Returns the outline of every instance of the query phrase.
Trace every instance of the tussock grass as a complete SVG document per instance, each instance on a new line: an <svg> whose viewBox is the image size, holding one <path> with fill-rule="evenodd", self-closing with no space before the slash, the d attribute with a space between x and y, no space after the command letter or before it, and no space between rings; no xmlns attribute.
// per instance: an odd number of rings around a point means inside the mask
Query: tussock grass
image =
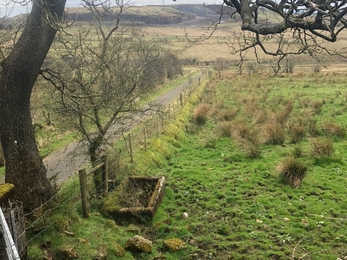
<svg viewBox="0 0 347 260"><path fill-rule="evenodd" d="M323 102L317 100L313 100L312 102L311 100L311 106L313 110L313 113L316 114L316 115L321 113L322 112Z"/></svg>
<svg viewBox="0 0 347 260"><path fill-rule="evenodd" d="M223 122L219 122L218 124L220 135L221 136L227 137L231 137L233 132L234 132L234 123L230 121L221 121Z"/></svg>
<svg viewBox="0 0 347 260"><path fill-rule="evenodd" d="M308 166L306 165L298 159L294 157L290 157L286 158L277 166L275 171L277 172L281 180L286 183L295 188L299 187L303 180L307 174L308 170Z"/></svg>
<svg viewBox="0 0 347 260"><path fill-rule="evenodd" d="M263 126L264 143L266 144L277 145L283 145L285 141L285 132L282 124L281 124L276 121L267 121Z"/></svg>
<svg viewBox="0 0 347 260"><path fill-rule="evenodd" d="M305 126L301 125L294 124L290 126L289 129L290 142L293 143L297 143L301 141L306 135L306 130Z"/></svg>
<svg viewBox="0 0 347 260"><path fill-rule="evenodd" d="M209 117L209 112L210 114L211 109L210 105L203 103L201 105L200 103L198 107L194 109L193 115L193 119L196 124L201 125L205 124Z"/></svg>
<svg viewBox="0 0 347 260"><path fill-rule="evenodd" d="M346 128L342 126L340 126L337 122L331 121L327 121L322 123L322 129L325 134L331 136L335 136L341 138L345 138L346 136Z"/></svg>
<svg viewBox="0 0 347 260"><path fill-rule="evenodd" d="M230 121L234 119L238 115L239 109L235 107L229 107L219 110L216 111L217 116L217 120L220 121Z"/></svg>
<svg viewBox="0 0 347 260"><path fill-rule="evenodd" d="M318 158L322 158L330 157L334 154L334 150L333 143L332 139L326 138L319 139L317 138L313 138L310 140L311 146L311 153L313 157Z"/></svg>

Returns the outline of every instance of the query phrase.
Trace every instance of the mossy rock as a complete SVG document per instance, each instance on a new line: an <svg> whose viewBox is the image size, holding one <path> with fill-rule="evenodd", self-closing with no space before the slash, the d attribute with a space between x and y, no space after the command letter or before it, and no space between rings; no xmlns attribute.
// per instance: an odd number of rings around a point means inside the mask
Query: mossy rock
<svg viewBox="0 0 347 260"><path fill-rule="evenodd" d="M151 253L152 251L152 241L151 241L140 236L137 235L131 238L127 241L125 249L128 251L130 251L136 253Z"/></svg>
<svg viewBox="0 0 347 260"><path fill-rule="evenodd" d="M176 251L187 247L187 244L180 239L176 238L174 238L170 239L164 240L164 245L171 251Z"/></svg>
<svg viewBox="0 0 347 260"><path fill-rule="evenodd" d="M115 251L115 255L118 257L122 257L125 256L126 252L125 249L118 244L114 242L113 244L114 246Z"/></svg>

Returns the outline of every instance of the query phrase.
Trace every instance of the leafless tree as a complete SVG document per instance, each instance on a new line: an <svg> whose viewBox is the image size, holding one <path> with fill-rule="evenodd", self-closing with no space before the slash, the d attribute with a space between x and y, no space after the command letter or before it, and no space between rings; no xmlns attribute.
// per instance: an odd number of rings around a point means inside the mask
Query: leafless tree
<svg viewBox="0 0 347 260"><path fill-rule="evenodd" d="M88 153L93 166L97 165L100 154L100 148L107 144L111 144L112 136L121 131L135 113L143 115L147 111L153 109L153 106L145 106L141 101L168 77L174 77L181 72L181 67L176 57L155 43L146 42L139 29L127 26L120 26L119 19L124 6L109 11L114 17L116 9L118 19L107 25L107 13L105 8L99 9L99 7L88 5L95 18L95 23L85 24L72 34L63 32L59 33L53 49L54 57L57 57L60 62L53 68L51 63L50 68L41 71L42 76L54 85L54 89L52 94L56 104L55 109L69 122L72 127L80 133L88 145ZM96 171L95 176L95 187L100 187L100 175Z"/></svg>
<svg viewBox="0 0 347 260"><path fill-rule="evenodd" d="M26 210L31 210L38 207L52 198L54 192L47 179L46 174L46 170L44 166L36 144L34 131L32 126L30 110L30 99L31 93L42 64L46 56L55 37L56 32L60 25L64 10L66 0L39 0L32 2L32 9L30 14L27 19L23 29L20 33L20 37L15 39L13 47L6 51L2 51L0 87L0 138L4 153L6 168L5 181L15 185L15 198L22 201Z"/></svg>
<svg viewBox="0 0 347 260"><path fill-rule="evenodd" d="M236 19L241 19L241 28L242 32L235 34L234 42L229 44L235 53L239 53L242 61L243 59L244 51L253 50L257 58L259 49L266 54L279 57L279 62L289 55L307 54L320 61L325 54L333 55L336 54L342 55L346 52L346 48L338 49L327 48L323 42L333 42L337 41L338 37L347 26L346 13L347 15L347 4L346 0L284 0L280 1L266 0L224 0L225 5L233 8L236 11L229 14Z"/></svg>

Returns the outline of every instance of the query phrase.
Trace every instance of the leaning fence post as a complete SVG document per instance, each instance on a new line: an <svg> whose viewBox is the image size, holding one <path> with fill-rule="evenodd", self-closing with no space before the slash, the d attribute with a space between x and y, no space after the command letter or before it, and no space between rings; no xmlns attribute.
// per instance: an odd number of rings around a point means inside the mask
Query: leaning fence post
<svg viewBox="0 0 347 260"><path fill-rule="evenodd" d="M89 217L90 209L89 198L89 194L87 184L87 176L86 171L85 169L81 169L80 171L79 169L80 190L81 191L82 209L84 219Z"/></svg>
<svg viewBox="0 0 347 260"><path fill-rule="evenodd" d="M108 180L109 176L108 171L109 171L108 167L109 169L108 160L108 156L106 155L102 157L102 159L104 163L104 169L102 173L103 190L104 196L107 196L108 192Z"/></svg>
<svg viewBox="0 0 347 260"><path fill-rule="evenodd" d="M130 160L131 163L135 162L134 161L133 154L132 142L131 137L131 133L128 133L129 145Z"/></svg>

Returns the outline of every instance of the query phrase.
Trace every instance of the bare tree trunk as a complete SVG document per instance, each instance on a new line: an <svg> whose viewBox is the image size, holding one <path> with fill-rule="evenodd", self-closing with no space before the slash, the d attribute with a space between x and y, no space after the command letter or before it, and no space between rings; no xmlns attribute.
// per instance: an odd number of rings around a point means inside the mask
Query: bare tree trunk
<svg viewBox="0 0 347 260"><path fill-rule="evenodd" d="M15 185L15 198L22 201L26 210L31 210L41 205L52 197L54 192L47 179L46 172L35 141L35 134L33 130L30 112L30 100L31 92L44 60L54 39L57 30L57 26L63 14L65 1L57 0L41 0L33 2L33 6L24 29L18 41L9 55L1 64L2 68L0 83L0 137L3 148L6 165L6 172L5 179L7 183L11 183Z"/></svg>

